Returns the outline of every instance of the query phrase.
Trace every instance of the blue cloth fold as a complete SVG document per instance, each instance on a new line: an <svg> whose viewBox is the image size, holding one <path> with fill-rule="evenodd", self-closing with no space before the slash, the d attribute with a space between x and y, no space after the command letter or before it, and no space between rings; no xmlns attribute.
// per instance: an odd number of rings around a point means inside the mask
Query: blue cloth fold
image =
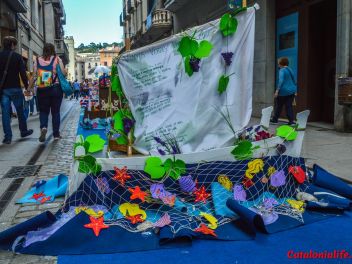
<svg viewBox="0 0 352 264"><path fill-rule="evenodd" d="M10 228L0 233L0 248L4 250L10 250L14 241L15 241L17 237L25 235L30 231L34 231L40 228L48 227L56 221L56 217L50 212L46 211L24 222Z"/></svg>
<svg viewBox="0 0 352 264"><path fill-rule="evenodd" d="M338 194L347 198L352 199L352 187L347 184L331 173L330 173L321 167L316 164L313 167L313 173L314 171L313 179L313 183L318 186L328 189Z"/></svg>

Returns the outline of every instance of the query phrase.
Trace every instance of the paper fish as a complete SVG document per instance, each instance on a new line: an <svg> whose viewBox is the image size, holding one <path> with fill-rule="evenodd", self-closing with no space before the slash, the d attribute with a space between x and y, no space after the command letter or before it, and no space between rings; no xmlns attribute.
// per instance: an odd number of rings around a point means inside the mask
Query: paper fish
<svg viewBox="0 0 352 264"><path fill-rule="evenodd" d="M146 221L142 223L137 226L136 229L141 232L145 231L151 228L153 228L153 223L149 221Z"/></svg>
<svg viewBox="0 0 352 264"><path fill-rule="evenodd" d="M104 177L102 178L98 178L94 180L99 190L102 194L109 194L111 190L109 186L109 184L106 178Z"/></svg>
<svg viewBox="0 0 352 264"><path fill-rule="evenodd" d="M83 211L84 212L88 215L93 217L95 218L99 218L103 216L104 214L104 212L100 210L98 211L93 210L92 208L86 207L76 207L75 210L75 214L78 214Z"/></svg>
<svg viewBox="0 0 352 264"><path fill-rule="evenodd" d="M254 176L256 174L263 170L264 166L264 163L262 159L254 159L254 160L249 162L248 164L248 168L245 173L245 175L248 179L252 179Z"/></svg>
<svg viewBox="0 0 352 264"><path fill-rule="evenodd" d="M166 204L172 206L174 206L176 199L176 195L173 194L165 190L165 188L163 184L152 184L150 188L150 191L154 199L161 199L165 205Z"/></svg>
<svg viewBox="0 0 352 264"><path fill-rule="evenodd" d="M297 210L302 213L304 212L304 204L306 204L302 201L297 201L293 199L287 199L286 202L293 208Z"/></svg>
<svg viewBox="0 0 352 264"><path fill-rule="evenodd" d="M306 175L304 170L299 166L290 166L288 171L289 171L290 174L292 174L298 183L301 184L305 181Z"/></svg>
<svg viewBox="0 0 352 264"><path fill-rule="evenodd" d="M233 195L235 196L233 196L235 200L240 201L246 201L246 191L244 190L242 185L236 184L233 189Z"/></svg>
<svg viewBox="0 0 352 264"><path fill-rule="evenodd" d="M314 196L308 193L302 192L298 192L296 195L296 199L300 201L318 201L318 199Z"/></svg>
<svg viewBox="0 0 352 264"><path fill-rule="evenodd" d="M253 181L252 180L248 178L244 178L242 181L243 186L247 189L254 185Z"/></svg>
<svg viewBox="0 0 352 264"><path fill-rule="evenodd" d="M270 166L267 171L267 176L269 177L276 172L276 171L275 167L271 166Z"/></svg>
<svg viewBox="0 0 352 264"><path fill-rule="evenodd" d="M132 216L141 215L141 219L145 220L147 216L145 211L141 209L140 208L138 204L124 203L119 206L119 210L123 216Z"/></svg>
<svg viewBox="0 0 352 264"><path fill-rule="evenodd" d="M213 215L202 212L200 212L201 217L202 216L209 222L208 227L212 229L216 229L218 226L218 221Z"/></svg>
<svg viewBox="0 0 352 264"><path fill-rule="evenodd" d="M180 187L183 192L185 192L190 193L194 191L196 187L196 183L193 180L191 175L187 175L189 176L184 176L180 177L179 182Z"/></svg>
<svg viewBox="0 0 352 264"><path fill-rule="evenodd" d="M154 227L158 227L160 228L165 226L171 224L171 220L169 215L167 214L169 213L165 213L158 221L153 224Z"/></svg>
<svg viewBox="0 0 352 264"><path fill-rule="evenodd" d="M233 186L233 184L228 177L229 176L223 175L219 175L218 177L218 181L226 190L231 191L231 190Z"/></svg>
<svg viewBox="0 0 352 264"><path fill-rule="evenodd" d="M282 170L279 171L276 171L270 178L270 182L271 186L275 187L279 187L286 184L286 179L285 172Z"/></svg>
<svg viewBox="0 0 352 264"><path fill-rule="evenodd" d="M202 223L198 228L194 229L195 232L199 232L207 235L211 235L215 237L217 237L217 235L216 235L214 230L211 229L204 224Z"/></svg>

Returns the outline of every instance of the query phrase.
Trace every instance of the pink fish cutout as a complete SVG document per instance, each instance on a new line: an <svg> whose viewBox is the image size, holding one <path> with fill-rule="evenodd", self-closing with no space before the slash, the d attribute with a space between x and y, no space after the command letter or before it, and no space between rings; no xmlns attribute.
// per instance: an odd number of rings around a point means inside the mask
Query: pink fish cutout
<svg viewBox="0 0 352 264"><path fill-rule="evenodd" d="M154 227L158 227L161 228L167 225L170 225L171 224L171 220L169 215L167 214L169 213L165 213L158 221L153 224Z"/></svg>
<svg viewBox="0 0 352 264"><path fill-rule="evenodd" d="M242 185L240 185L236 184L233 188L234 196L234 200L241 201L246 201L246 191L244 190Z"/></svg>
<svg viewBox="0 0 352 264"><path fill-rule="evenodd" d="M271 186L275 187L279 187L286 184L286 179L285 172L282 170L278 170L280 171L276 171L270 178L270 180Z"/></svg>

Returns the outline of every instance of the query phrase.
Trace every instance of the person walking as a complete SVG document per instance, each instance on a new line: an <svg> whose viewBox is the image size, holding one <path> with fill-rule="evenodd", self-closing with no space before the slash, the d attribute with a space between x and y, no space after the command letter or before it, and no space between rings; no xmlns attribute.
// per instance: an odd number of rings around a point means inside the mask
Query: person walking
<svg viewBox="0 0 352 264"><path fill-rule="evenodd" d="M57 64L61 67L61 71L66 75L66 71L61 59L56 54L54 45L50 43L45 43L43 50L43 55L37 58L36 62L34 64L34 75L30 82L31 88L36 80L37 87L37 96L39 111L40 127L41 131L39 139L40 142L45 142L48 126L48 122L50 111L52 116L52 123L54 140L57 140L61 138L60 131L60 110L63 97L63 93L59 83L56 71Z"/></svg>
<svg viewBox="0 0 352 264"><path fill-rule="evenodd" d="M293 108L293 104L294 100L297 95L297 86L292 69L288 66L289 62L288 58L283 57L278 59L279 75L279 79L278 86L275 92L274 97L276 101L274 115L270 121L275 124L278 124L278 119L281 114L283 106L287 107L286 108L286 113L289 121L288 125L295 125L294 118Z"/></svg>
<svg viewBox="0 0 352 264"><path fill-rule="evenodd" d="M3 144L11 144L12 140L11 119L11 102L15 106L18 120L20 133L22 138L29 136L33 133L33 129L28 129L23 107L24 95L21 87L20 78L24 85L25 93L29 92L28 89L28 79L26 73L26 68L21 55L15 52L18 42L16 38L8 36L3 39L3 50L0 54L0 86L1 98L2 120L4 135Z"/></svg>
<svg viewBox="0 0 352 264"><path fill-rule="evenodd" d="M77 79L76 79L74 83L73 82L74 92L74 96L77 101L78 101L79 96L80 92L80 84Z"/></svg>

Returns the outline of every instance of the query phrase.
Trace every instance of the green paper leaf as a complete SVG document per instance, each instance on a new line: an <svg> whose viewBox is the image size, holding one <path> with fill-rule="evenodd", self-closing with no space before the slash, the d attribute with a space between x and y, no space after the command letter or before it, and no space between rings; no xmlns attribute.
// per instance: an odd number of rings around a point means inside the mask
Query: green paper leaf
<svg viewBox="0 0 352 264"><path fill-rule="evenodd" d="M205 40L204 40L200 42L199 47L194 56L199 59L204 58L209 56L212 50L213 46L209 41Z"/></svg>
<svg viewBox="0 0 352 264"><path fill-rule="evenodd" d="M297 138L298 132L293 127L286 125L285 125L278 127L276 130L276 135L280 137L286 139L284 140L292 141L296 139Z"/></svg>
<svg viewBox="0 0 352 264"><path fill-rule="evenodd" d="M164 166L165 170L173 180L178 180L182 174L186 173L186 165L184 161L180 160L176 160L175 162L170 159L168 159L164 162Z"/></svg>
<svg viewBox="0 0 352 264"><path fill-rule="evenodd" d="M234 155L237 160L244 160L249 159L251 158L253 154L253 150L252 146L253 146L251 142L247 140L242 140L244 141L239 142L235 148L233 149L231 153Z"/></svg>
<svg viewBox="0 0 352 264"><path fill-rule="evenodd" d="M113 117L114 121L114 130L119 131L124 131L123 123L123 119L124 115L122 111L121 110L117 112L116 112ZM128 143L126 138L122 136L118 138L116 140L117 144L124 145Z"/></svg>
<svg viewBox="0 0 352 264"><path fill-rule="evenodd" d="M79 172L88 174L89 173L93 173L95 174L100 172L101 170L101 165L97 164L96 160L93 156L89 155L85 155L79 162L79 166L78 170ZM100 171L98 170L99 168L100 166Z"/></svg>
<svg viewBox="0 0 352 264"><path fill-rule="evenodd" d="M182 56L183 57L194 56L197 50L199 45L197 41L193 39L188 36L186 36L182 38L179 44L179 46L178 50Z"/></svg>
<svg viewBox="0 0 352 264"><path fill-rule="evenodd" d="M146 163L145 166L144 171L151 176L151 179L156 180L161 179L165 174L165 169L163 165L162 160L158 157L148 157L150 158L146 159Z"/></svg>
<svg viewBox="0 0 352 264"><path fill-rule="evenodd" d="M184 64L185 62L185 70L187 74L191 77L193 74L194 73L192 68L190 64L190 61L191 57L189 56L187 57L186 58Z"/></svg>
<svg viewBox="0 0 352 264"><path fill-rule="evenodd" d="M222 75L219 80L218 89L219 94L221 94L226 91L227 88L229 83L229 77L224 75Z"/></svg>
<svg viewBox="0 0 352 264"><path fill-rule="evenodd" d="M106 141L99 136L100 135L95 134L87 137L85 141L89 143L89 147L88 151L89 153L93 153L101 151L105 148L104 147Z"/></svg>
<svg viewBox="0 0 352 264"><path fill-rule="evenodd" d="M238 22L236 18L230 14L228 13L223 15L220 21L220 30L225 37L234 34L237 30Z"/></svg>

